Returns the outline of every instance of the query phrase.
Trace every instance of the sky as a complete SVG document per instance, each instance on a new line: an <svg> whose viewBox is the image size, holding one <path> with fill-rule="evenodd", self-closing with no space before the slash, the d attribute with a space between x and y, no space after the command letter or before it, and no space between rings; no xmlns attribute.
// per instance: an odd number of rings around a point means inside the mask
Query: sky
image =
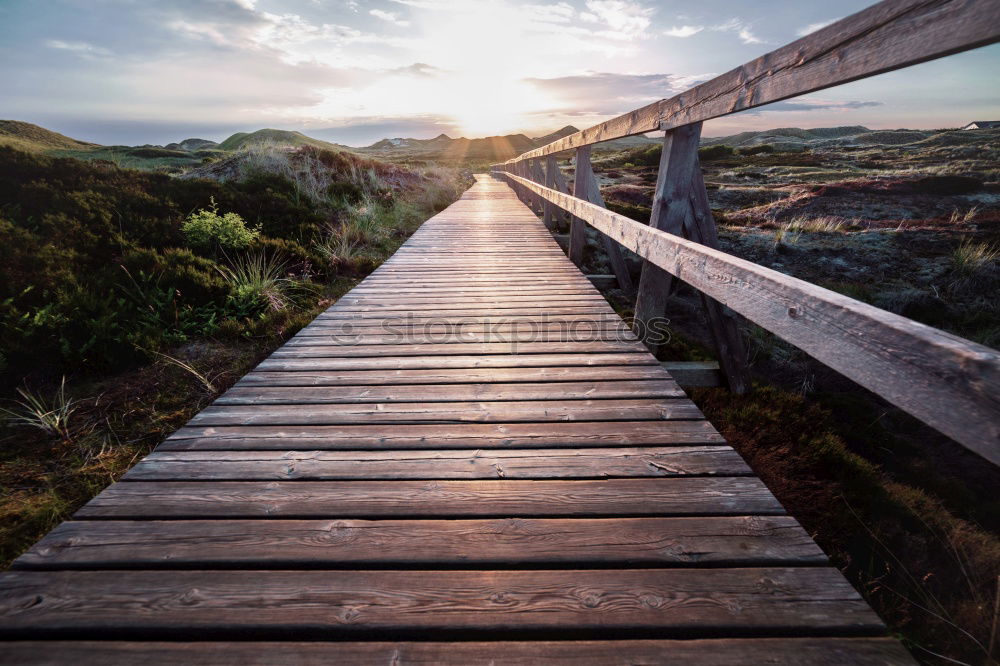
<svg viewBox="0 0 1000 666"><path fill-rule="evenodd" d="M76 138L104 144L161 144L193 137L221 140L235 132L270 127L298 130L320 138L357 147L387 137L482 136L520 132L537 137L569 124L582 128L691 87L869 5L867 0L658 0L475 0L0 0L0 118L30 121ZM957 127L973 120L1000 120L1000 45L995 45L705 123L704 136L721 136L750 129L863 125L873 128Z"/></svg>

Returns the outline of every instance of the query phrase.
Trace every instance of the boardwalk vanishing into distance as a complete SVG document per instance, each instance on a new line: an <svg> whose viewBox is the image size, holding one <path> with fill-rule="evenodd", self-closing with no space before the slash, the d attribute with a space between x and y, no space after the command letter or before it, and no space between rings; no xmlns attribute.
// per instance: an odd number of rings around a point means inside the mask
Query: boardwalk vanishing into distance
<svg viewBox="0 0 1000 666"><path fill-rule="evenodd" d="M648 662L667 656L703 663L908 664L908 656L852 587L703 416L560 249L542 223L503 182L481 175L462 199L424 224L391 259L108 488L24 555L0 579L0 597L5 663L105 664L109 661L254 664L356 662L398 663L534 663L538 660Z"/></svg>
<svg viewBox="0 0 1000 666"><path fill-rule="evenodd" d="M907 664L911 658L855 590L688 398L650 351L673 279L699 290L725 382L735 393L750 389L739 316L754 322L993 463L1000 463L1000 352L719 251L697 152L703 121L1000 41L1000 0L885 0L690 89L495 165L459 201L426 222L387 262L145 458L0 574L0 664L383 664L688 663L721 666L756 664ZM649 225L606 210L591 163L591 145L656 130L665 138ZM580 271L586 224L596 229L622 291L636 293L637 338ZM621 246L643 259L640 281L634 285ZM569 216L568 258L550 233ZM575 156L572 190L557 161Z"/></svg>

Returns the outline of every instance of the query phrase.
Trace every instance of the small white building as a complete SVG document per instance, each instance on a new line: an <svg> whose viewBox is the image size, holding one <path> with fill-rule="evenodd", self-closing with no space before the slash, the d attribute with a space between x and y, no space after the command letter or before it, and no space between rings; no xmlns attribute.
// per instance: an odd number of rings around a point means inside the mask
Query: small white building
<svg viewBox="0 0 1000 666"><path fill-rule="evenodd" d="M962 128L962 130L991 129L1000 128L1000 121L973 121Z"/></svg>

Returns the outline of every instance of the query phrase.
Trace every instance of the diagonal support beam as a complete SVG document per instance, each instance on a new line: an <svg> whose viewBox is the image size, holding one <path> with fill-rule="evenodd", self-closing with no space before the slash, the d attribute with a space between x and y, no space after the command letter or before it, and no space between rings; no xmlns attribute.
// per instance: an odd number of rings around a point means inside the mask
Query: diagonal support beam
<svg viewBox="0 0 1000 666"><path fill-rule="evenodd" d="M574 196L606 209L597 180L592 167L590 146L585 146L577 150L576 170ZM624 292L631 293L634 289L634 285L629 274L625 260L619 244L600 232L602 244L609 258L614 273L618 281L619 286ZM582 249L584 227L583 223L578 224L574 223L574 228L580 227L575 240L571 229L570 247L571 253L574 247L574 241L581 244L581 253Z"/></svg>
<svg viewBox="0 0 1000 666"><path fill-rule="evenodd" d="M650 222L651 227L717 249L718 241L697 154L701 131L701 122L667 131L664 140ZM745 347L736 315L703 292L699 292L721 368L730 389L735 393L746 393L751 387ZM667 301L674 279L669 273L644 259L635 308L635 329L654 353L664 344L656 335L660 328L656 323L667 318Z"/></svg>

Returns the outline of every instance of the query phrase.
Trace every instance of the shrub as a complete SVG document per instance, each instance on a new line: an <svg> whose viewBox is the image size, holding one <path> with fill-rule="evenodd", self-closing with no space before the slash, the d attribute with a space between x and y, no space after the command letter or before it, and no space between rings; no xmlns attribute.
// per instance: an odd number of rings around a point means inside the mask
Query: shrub
<svg viewBox="0 0 1000 666"><path fill-rule="evenodd" d="M761 144L758 145L742 147L737 150L738 154L745 156L750 156L765 153L775 153L775 147L770 144Z"/></svg>
<svg viewBox="0 0 1000 666"><path fill-rule="evenodd" d="M156 276L160 285L172 288L178 295L181 302L188 305L196 306L212 304L223 305L229 294L229 286L219 274L215 262L193 254L190 250L181 248L168 248L160 252L150 249L139 249L128 252L122 259L121 264L131 276Z"/></svg>
<svg viewBox="0 0 1000 666"><path fill-rule="evenodd" d="M189 216L181 227L189 246L204 251L233 251L247 249L260 235L260 227L248 228L240 215L231 212L220 216L214 198L212 198L210 209L202 209Z"/></svg>
<svg viewBox="0 0 1000 666"><path fill-rule="evenodd" d="M711 160L720 159L734 155L734 148L724 144L715 144L717 145L708 146L701 148L698 151L699 158L706 161Z"/></svg>
<svg viewBox="0 0 1000 666"><path fill-rule="evenodd" d="M918 191L922 193L938 195L959 195L972 193L982 188L982 181L972 177L957 175L924 176L911 182L912 186Z"/></svg>

